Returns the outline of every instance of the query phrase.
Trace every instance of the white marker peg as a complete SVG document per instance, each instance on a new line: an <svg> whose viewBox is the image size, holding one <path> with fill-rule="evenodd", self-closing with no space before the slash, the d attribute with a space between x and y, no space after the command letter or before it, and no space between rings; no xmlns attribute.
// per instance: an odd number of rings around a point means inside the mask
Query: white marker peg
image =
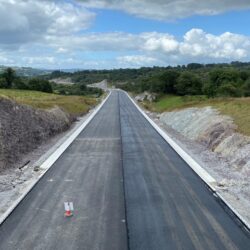
<svg viewBox="0 0 250 250"><path fill-rule="evenodd" d="M64 202L65 212L65 217L69 217L73 216L73 213L72 213L74 209L73 204L73 202Z"/></svg>

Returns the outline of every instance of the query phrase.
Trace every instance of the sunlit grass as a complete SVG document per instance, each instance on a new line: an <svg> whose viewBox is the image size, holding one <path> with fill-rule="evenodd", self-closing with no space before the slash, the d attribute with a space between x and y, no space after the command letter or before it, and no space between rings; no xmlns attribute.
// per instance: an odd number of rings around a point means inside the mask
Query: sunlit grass
<svg viewBox="0 0 250 250"><path fill-rule="evenodd" d="M238 127L238 131L243 134L250 135L250 98L213 98L209 99L204 96L186 96L182 97L178 96L163 96L153 103L145 102L144 106L148 109L155 112L160 112L178 110L185 108L192 107L198 107L211 106L218 109L222 114L231 116Z"/></svg>
<svg viewBox="0 0 250 250"><path fill-rule="evenodd" d="M45 109L49 109L58 106L62 108L69 113L75 115L80 115L86 113L93 106L97 104L97 98L78 96L65 96L61 95L51 94L35 91L18 90L0 89L0 97L10 98L10 99L14 100L18 103L22 104L29 105L35 108Z"/></svg>

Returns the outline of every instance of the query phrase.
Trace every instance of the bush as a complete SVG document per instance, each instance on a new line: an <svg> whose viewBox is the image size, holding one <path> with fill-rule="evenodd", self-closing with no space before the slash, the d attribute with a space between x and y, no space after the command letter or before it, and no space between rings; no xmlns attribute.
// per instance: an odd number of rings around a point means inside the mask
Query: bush
<svg viewBox="0 0 250 250"><path fill-rule="evenodd" d="M209 98L217 96L216 95L216 89L212 83L211 82L208 82L204 83L204 84L202 88L202 92L209 97Z"/></svg>
<svg viewBox="0 0 250 250"><path fill-rule="evenodd" d="M29 80L28 85L28 89L33 90L40 91L44 92L51 93L53 92L51 83L49 81L36 78L32 78L34 79Z"/></svg>
<svg viewBox="0 0 250 250"><path fill-rule="evenodd" d="M5 79L4 78L0 78L0 88L7 88L7 83Z"/></svg>
<svg viewBox="0 0 250 250"><path fill-rule="evenodd" d="M250 95L250 77L242 86L242 93L245 97L249 97Z"/></svg>
<svg viewBox="0 0 250 250"><path fill-rule="evenodd" d="M235 87L233 83L226 83L222 85L218 88L217 92L219 96L228 96L237 97L241 96L241 92L239 88Z"/></svg>
<svg viewBox="0 0 250 250"><path fill-rule="evenodd" d="M21 89L26 90L28 89L28 87L24 80L20 78L16 78L13 83L13 88L17 89Z"/></svg>

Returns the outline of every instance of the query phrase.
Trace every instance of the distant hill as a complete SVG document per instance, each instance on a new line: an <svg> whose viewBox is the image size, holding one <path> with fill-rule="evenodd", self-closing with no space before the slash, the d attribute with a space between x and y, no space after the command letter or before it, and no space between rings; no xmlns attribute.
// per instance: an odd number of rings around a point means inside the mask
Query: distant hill
<svg viewBox="0 0 250 250"><path fill-rule="evenodd" d="M49 74L53 72L52 70L41 69L37 69L29 67L10 67L13 68L18 76L28 77L32 77L42 75ZM7 66L0 65L0 73L2 73L7 67Z"/></svg>

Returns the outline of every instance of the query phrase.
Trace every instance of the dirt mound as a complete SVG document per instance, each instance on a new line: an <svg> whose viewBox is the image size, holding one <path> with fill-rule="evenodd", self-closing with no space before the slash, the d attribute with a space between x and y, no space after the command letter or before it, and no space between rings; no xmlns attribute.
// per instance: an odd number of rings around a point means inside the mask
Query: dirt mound
<svg viewBox="0 0 250 250"><path fill-rule="evenodd" d="M56 107L49 111L34 109L31 107L24 105L20 105L11 100L3 98L0 98L0 170L13 166L16 161L23 155L35 149L49 138L69 128L73 120L73 118L61 109Z"/></svg>

